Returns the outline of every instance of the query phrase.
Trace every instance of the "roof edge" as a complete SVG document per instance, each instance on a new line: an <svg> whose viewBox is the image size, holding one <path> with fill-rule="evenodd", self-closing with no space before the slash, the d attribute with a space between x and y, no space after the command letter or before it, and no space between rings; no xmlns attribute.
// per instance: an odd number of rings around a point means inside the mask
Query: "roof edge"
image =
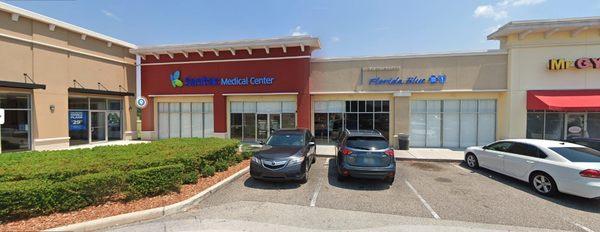
<svg viewBox="0 0 600 232"><path fill-rule="evenodd" d="M459 56L470 56L493 55L504 55L509 53L505 50L499 49L492 49L494 50L474 51L453 52L427 53L403 54L398 55L378 56L347 57L318 58L312 58L310 62L327 62L350 61L359 61L372 60L395 59L420 58L448 57Z"/></svg>
<svg viewBox="0 0 600 232"><path fill-rule="evenodd" d="M209 51L214 49L218 50L241 49L261 49L266 47L271 48L284 46L289 47L308 46L316 49L320 49L320 41L318 37L306 36L288 36L284 37L280 37L263 39L249 39L225 41L220 41L201 43L177 44L141 46L135 49L131 49L130 52L136 54L149 54L154 53L163 54L169 52L175 52L204 50Z"/></svg>
<svg viewBox="0 0 600 232"><path fill-rule="evenodd" d="M131 43L121 40L99 33L68 23L34 12L18 7L8 4L4 2L0 1L0 10L10 13L14 13L27 18L60 27L70 31L83 34L118 45L128 48L137 48L137 46Z"/></svg>
<svg viewBox="0 0 600 232"><path fill-rule="evenodd" d="M600 28L600 16L596 16L592 17L565 18L557 19L525 20L515 21L510 21L487 36L487 40L497 40L508 35L518 33L523 31L538 32L542 32L552 30L568 29L585 27L592 28Z"/></svg>

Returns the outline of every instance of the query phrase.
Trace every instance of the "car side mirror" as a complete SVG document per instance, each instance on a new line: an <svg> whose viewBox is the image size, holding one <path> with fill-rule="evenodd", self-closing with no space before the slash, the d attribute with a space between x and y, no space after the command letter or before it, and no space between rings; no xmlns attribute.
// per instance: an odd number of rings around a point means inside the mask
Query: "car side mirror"
<svg viewBox="0 0 600 232"><path fill-rule="evenodd" d="M265 145L265 142L261 140L257 142L261 145Z"/></svg>
<svg viewBox="0 0 600 232"><path fill-rule="evenodd" d="M308 146L315 146L316 145L314 141L310 141L308 144Z"/></svg>
<svg viewBox="0 0 600 232"><path fill-rule="evenodd" d="M483 146L482 149L485 150L489 149L489 147L487 146Z"/></svg>

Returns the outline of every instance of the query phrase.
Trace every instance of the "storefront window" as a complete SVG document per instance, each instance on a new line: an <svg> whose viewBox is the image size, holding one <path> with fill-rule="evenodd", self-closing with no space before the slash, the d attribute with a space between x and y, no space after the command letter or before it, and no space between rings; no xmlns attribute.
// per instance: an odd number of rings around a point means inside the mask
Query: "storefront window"
<svg viewBox="0 0 600 232"><path fill-rule="evenodd" d="M328 141L328 114L326 113L315 113L314 116L314 131L315 141L318 143L327 143Z"/></svg>
<svg viewBox="0 0 600 232"><path fill-rule="evenodd" d="M120 100L97 98L73 97L69 97L69 129L70 145L77 145L103 141L121 140L123 132L122 127L122 101Z"/></svg>
<svg viewBox="0 0 600 232"><path fill-rule="evenodd" d="M542 112L531 112L527 114L527 125L526 136L527 138L536 139L543 139L544 131L544 113Z"/></svg>
<svg viewBox="0 0 600 232"><path fill-rule="evenodd" d="M496 100L428 100L426 101L411 101L410 135L409 140L411 146L418 147L463 147L488 144L495 140L496 112Z"/></svg>
<svg viewBox="0 0 600 232"><path fill-rule="evenodd" d="M212 108L212 102L174 102L168 103L158 102L158 129L159 139L185 137L208 137L212 136L214 126Z"/></svg>
<svg viewBox="0 0 600 232"><path fill-rule="evenodd" d="M93 110L103 110L107 109L106 103L107 105L106 99L91 98L90 101L90 109Z"/></svg>
<svg viewBox="0 0 600 232"><path fill-rule="evenodd" d="M279 129L296 128L296 102L280 101L271 101L267 102L230 102L230 137L238 139L242 141L252 143L258 140L265 141L272 132Z"/></svg>
<svg viewBox="0 0 600 232"><path fill-rule="evenodd" d="M30 104L29 95L22 94L0 94L0 108L5 109L5 121L1 128L1 152L7 152L24 151L30 149Z"/></svg>
<svg viewBox="0 0 600 232"><path fill-rule="evenodd" d="M561 140L564 136L563 137L564 131L564 114L562 113L550 112L546 112L545 117L545 123L541 125L545 125L545 129L543 138L553 140Z"/></svg>
<svg viewBox="0 0 600 232"><path fill-rule="evenodd" d="M389 101L376 100L376 101L366 100L368 101L318 101L314 103L314 126L317 143L322 144L331 144L335 142L343 128L350 130L379 130L387 139L389 136Z"/></svg>
<svg viewBox="0 0 600 232"><path fill-rule="evenodd" d="M529 111L527 114L527 127L526 134L527 138L537 139L558 140L563 140L569 137L579 137L600 138L600 112L566 112L544 111ZM572 131L568 131L570 127Z"/></svg>

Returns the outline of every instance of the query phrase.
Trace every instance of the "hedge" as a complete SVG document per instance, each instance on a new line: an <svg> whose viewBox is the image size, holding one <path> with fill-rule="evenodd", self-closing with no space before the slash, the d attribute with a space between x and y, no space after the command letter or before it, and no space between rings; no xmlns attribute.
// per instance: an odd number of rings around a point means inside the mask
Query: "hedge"
<svg viewBox="0 0 600 232"><path fill-rule="evenodd" d="M127 186L124 192L128 200L141 198L147 196L153 196L173 191L178 191L182 182L184 166L181 163L176 165L171 165L159 167L155 167L139 170L134 170L128 173L126 179Z"/></svg>
<svg viewBox="0 0 600 232"><path fill-rule="evenodd" d="M100 204L119 196L123 196L124 201L158 195L179 190L181 183L195 183L199 176L213 176L216 170L225 170L230 166L242 160L246 155L237 153L238 140L207 138L188 138L186 139L170 139L135 145L98 147L90 149L82 149L58 151L11 153L0 155L0 221L5 221L42 215L57 212L62 212L80 209L87 206Z"/></svg>

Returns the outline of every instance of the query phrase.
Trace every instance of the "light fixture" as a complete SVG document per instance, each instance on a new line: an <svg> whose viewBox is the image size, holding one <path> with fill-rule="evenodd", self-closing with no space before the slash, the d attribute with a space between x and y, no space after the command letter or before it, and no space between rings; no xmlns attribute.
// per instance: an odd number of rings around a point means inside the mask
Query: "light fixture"
<svg viewBox="0 0 600 232"><path fill-rule="evenodd" d="M55 109L55 105L53 104L51 104L49 108L50 108L51 113L54 113Z"/></svg>

